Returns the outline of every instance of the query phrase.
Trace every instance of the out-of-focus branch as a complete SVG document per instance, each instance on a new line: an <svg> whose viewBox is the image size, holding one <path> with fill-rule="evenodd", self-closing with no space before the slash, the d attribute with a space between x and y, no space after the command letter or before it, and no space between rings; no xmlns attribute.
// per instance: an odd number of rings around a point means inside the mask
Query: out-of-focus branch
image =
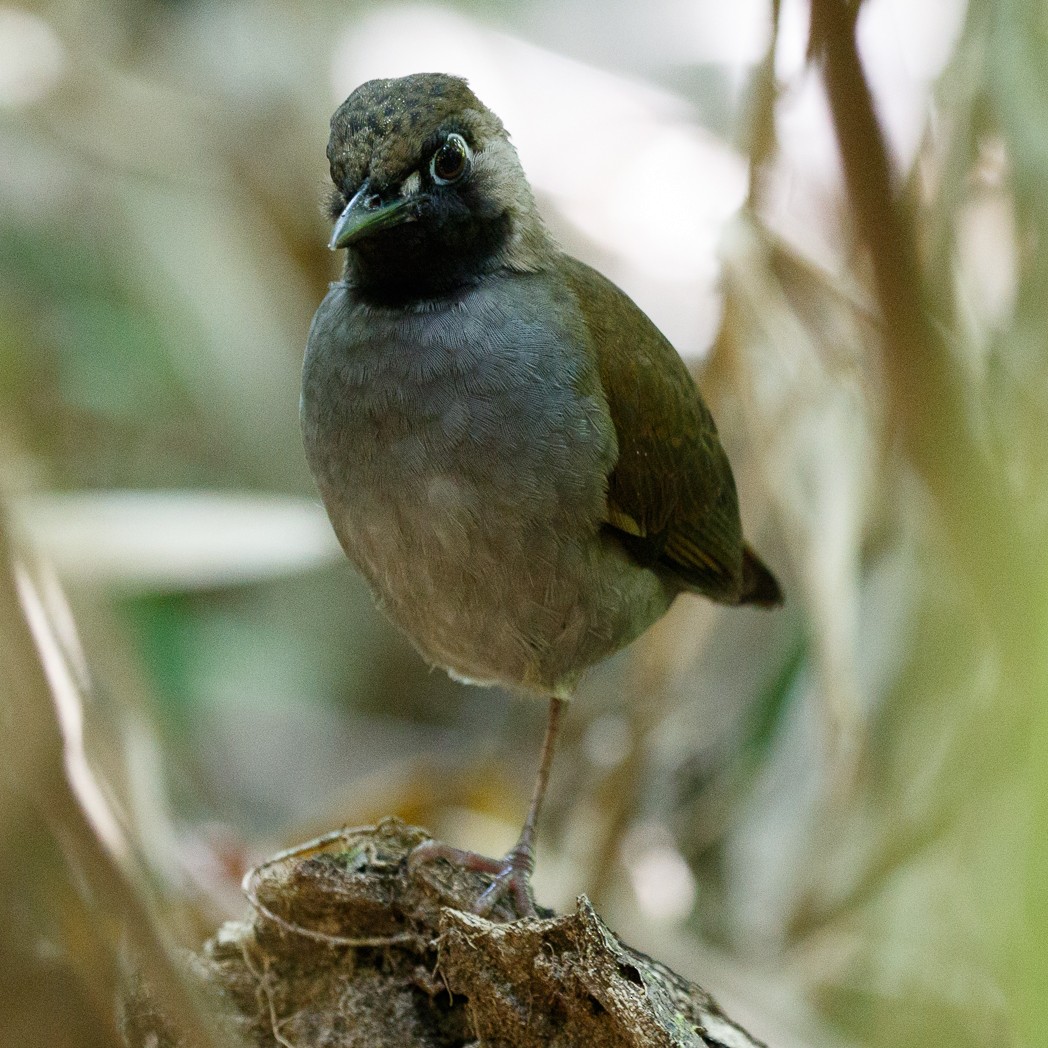
<svg viewBox="0 0 1048 1048"><path fill-rule="evenodd" d="M922 273L914 224L896 189L886 144L859 58L855 34L858 4L835 0L812 0L812 46L822 60L828 96L856 226L870 253L885 328L884 355L888 394L907 452L938 504L957 561L972 582L994 647L999 730L980 741L979 755L1003 777L1026 782L1030 744L1043 746L1048 735L1043 699L1048 682L1044 643L1048 587L1040 512L1009 488L1007 446L997 461L980 438L979 420L959 385L963 369L950 357L944 333L951 318L933 318L928 308L930 274ZM1016 987L1031 1038L1043 1034L1045 955L1038 932L1045 927L1043 848L1028 843L1044 841L1044 790L1036 788L1021 806L1041 819L1039 827L1031 818L1028 841L1021 837L1022 820L1002 829L1001 850L1029 847L1026 884L1002 888L1015 954L1020 960L1004 977ZM1043 45L1036 52L1044 30L1043 6L1018 3L1009 6L975 4L971 16L996 26L988 38L1007 40L1010 47L989 55L989 92L1004 98L1005 123L1012 132L1012 145L1022 138L1015 130L1043 109L1042 99L1030 85L1043 77ZM1037 298L1037 269L1024 275L1010 341L1014 352L1028 354L1031 343L1043 357L1043 296ZM1017 197L1031 190L1040 201L1044 170L1043 136L1028 135L1035 145L1018 164ZM1037 303L1023 315L1022 302ZM1031 319L1037 332L1030 338Z"/></svg>
<svg viewBox="0 0 1048 1048"><path fill-rule="evenodd" d="M199 1000L174 963L170 944L164 939L144 900L145 874L138 867L103 784L93 777L79 734L84 714L83 676L70 649L72 621L45 592L10 547L0 513L0 850L13 861L4 873L5 888L24 905L42 892L61 936L57 945L73 978L91 1003L92 1015L76 1015L69 1005L63 1031L70 1044L119 1044L116 1007L128 946L151 976L165 1005L182 1020L189 1047L210 1048L218 1043L203 1018ZM39 939L18 945L28 966L8 973L22 1000L43 1012L53 1005L45 979L33 974L31 961L48 935L44 929L28 928L25 933ZM56 870L52 856L57 852L64 860Z"/></svg>
<svg viewBox="0 0 1048 1048"><path fill-rule="evenodd" d="M848 195L860 237L869 250L884 327L885 373L893 418L909 456L939 504L957 548L984 594L1000 592L1001 577L1010 577L1022 559L1017 516L1000 467L996 469L979 437L975 406L964 394L959 366L951 359L944 333L949 317L933 318L925 280L920 266L914 225L897 187L885 138L877 119L874 101L860 61L855 33L860 4L841 0L812 0L811 49L822 61L829 103L842 161Z"/></svg>
<svg viewBox="0 0 1048 1048"><path fill-rule="evenodd" d="M947 396L936 412L960 440L969 440L959 391L954 387L941 339L929 322L913 227L898 193L889 158L887 144L876 117L872 95L861 66L855 36L855 23L861 5L840 0L812 0L811 51L822 59L826 86L849 196L859 234L869 249L885 330L885 349L894 394L908 428L922 427L922 416L930 415L925 398L929 390L942 390Z"/></svg>
<svg viewBox="0 0 1048 1048"><path fill-rule="evenodd" d="M771 34L763 59L754 72L749 106L752 114L748 126L748 145L747 152L750 164L750 180L747 204L752 209L756 207L763 190L763 177L768 163L774 152L777 139L775 120L775 103L778 92L776 74L776 55L779 39L781 0L773 0L771 7Z"/></svg>

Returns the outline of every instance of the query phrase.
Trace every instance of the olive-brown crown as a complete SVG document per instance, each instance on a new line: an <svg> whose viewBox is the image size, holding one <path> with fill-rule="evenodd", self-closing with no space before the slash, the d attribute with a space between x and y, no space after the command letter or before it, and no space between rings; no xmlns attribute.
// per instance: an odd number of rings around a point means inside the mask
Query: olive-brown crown
<svg viewBox="0 0 1048 1048"><path fill-rule="evenodd" d="M376 188L393 185L419 165L441 134L451 131L465 132L474 142L496 136L506 136L500 119L482 104L462 78L440 73L420 73L396 79L375 79L360 85L333 114L327 153L335 185L350 193L368 177Z"/></svg>

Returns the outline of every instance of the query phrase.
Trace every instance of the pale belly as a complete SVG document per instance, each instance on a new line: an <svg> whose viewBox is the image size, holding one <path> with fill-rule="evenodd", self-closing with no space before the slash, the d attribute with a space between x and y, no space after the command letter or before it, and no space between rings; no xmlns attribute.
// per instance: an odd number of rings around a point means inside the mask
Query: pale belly
<svg viewBox="0 0 1048 1048"><path fill-rule="evenodd" d="M612 540L561 515L528 521L488 505L479 521L473 509L479 496L466 482L435 476L428 485L431 498L423 502L397 501L359 513L343 504L336 528L350 557L369 580L380 604L431 662L475 683L499 683L545 694L567 694L585 669L624 645L666 609L669 596L656 576L635 566Z"/></svg>

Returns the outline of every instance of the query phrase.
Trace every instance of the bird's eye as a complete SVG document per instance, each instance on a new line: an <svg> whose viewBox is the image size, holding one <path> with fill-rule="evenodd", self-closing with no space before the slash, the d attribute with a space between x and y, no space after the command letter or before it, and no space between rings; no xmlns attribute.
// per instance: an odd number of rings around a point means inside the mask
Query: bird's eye
<svg viewBox="0 0 1048 1048"><path fill-rule="evenodd" d="M468 169L471 158L471 152L468 145L460 135L452 133L435 153L431 161L430 170L433 180L439 184L451 183L461 179Z"/></svg>

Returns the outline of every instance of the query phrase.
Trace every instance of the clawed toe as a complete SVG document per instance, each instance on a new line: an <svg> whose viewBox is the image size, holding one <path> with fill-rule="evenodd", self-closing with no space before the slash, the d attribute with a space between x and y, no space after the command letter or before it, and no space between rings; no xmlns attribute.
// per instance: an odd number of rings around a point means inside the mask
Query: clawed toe
<svg viewBox="0 0 1048 1048"><path fill-rule="evenodd" d="M503 859L495 859L472 851L456 848L435 840L428 840L415 847L408 857L408 868L413 871L423 864L442 859L461 869L491 875L494 880L467 908L477 915L487 917L503 898L511 895L518 917L536 916L536 910L530 886L530 878L533 867L533 856L530 849L519 844Z"/></svg>
<svg viewBox="0 0 1048 1048"><path fill-rule="evenodd" d="M512 896L518 916L524 917L537 915L530 883L532 864L531 856L514 850L502 862L502 866L492 882L477 899L471 908L476 915L486 917L497 903L508 894Z"/></svg>

